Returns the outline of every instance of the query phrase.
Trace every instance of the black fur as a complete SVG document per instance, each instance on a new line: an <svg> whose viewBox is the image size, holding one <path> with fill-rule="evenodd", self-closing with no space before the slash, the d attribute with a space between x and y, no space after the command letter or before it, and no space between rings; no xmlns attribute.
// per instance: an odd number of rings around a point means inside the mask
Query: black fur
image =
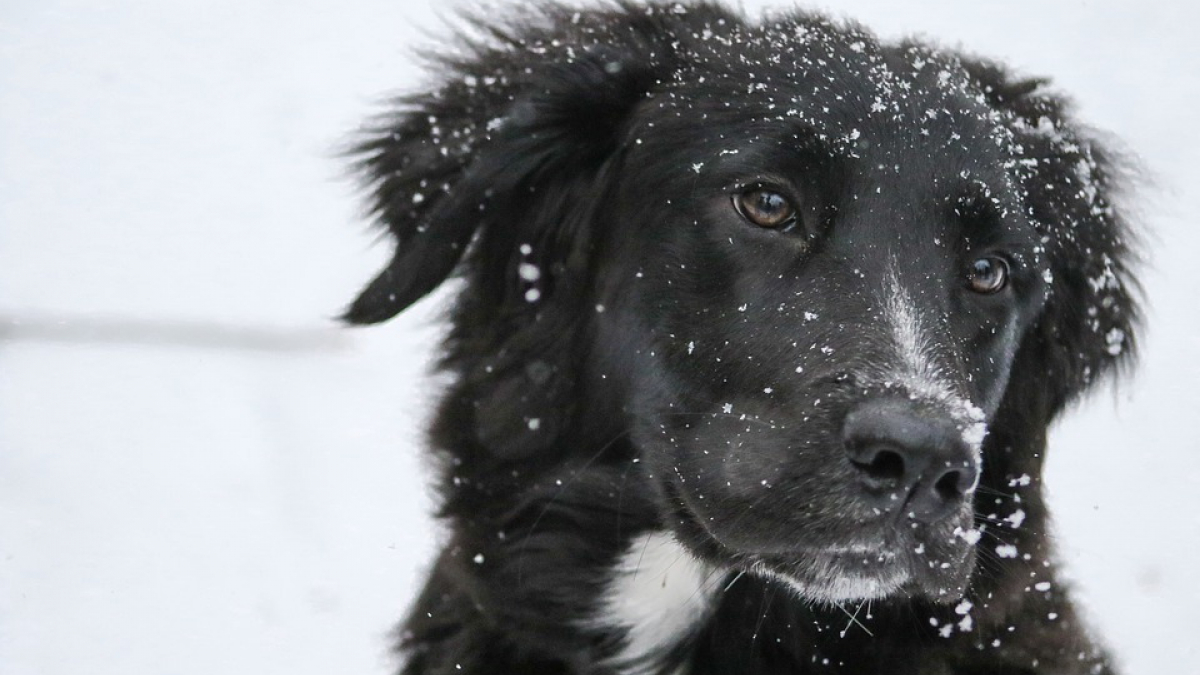
<svg viewBox="0 0 1200 675"><path fill-rule="evenodd" d="M693 675L822 672L912 674L1112 673L1108 658L1082 628L1053 566L1040 478L1048 425L1076 398L1131 359L1135 322L1127 228L1114 203L1121 175L1111 154L1073 120L1064 99L989 62L917 43L883 44L859 27L795 12L753 22L716 4L616 4L585 11L550 4L497 21L476 17L460 51L436 59L439 83L428 93L403 98L373 125L353 151L379 221L396 237L396 256L345 313L350 323L384 322L455 274L463 278L440 365L452 376L431 435L440 466L441 516L453 533L401 632L404 674L601 673L626 636L593 620L614 562L640 535L663 528L733 580L697 632L657 656L661 673L687 662ZM907 528L873 515L857 499L854 468L842 450L843 419L865 401L916 397L909 386L863 375L889 371L897 357L884 320L883 295L892 283L904 287L936 330L932 350L940 376L987 418L980 487L961 514ZM799 579L817 573L804 552L849 541L886 542L913 571L911 582L872 604L850 631L843 609L744 570L756 561ZM801 218L790 232L758 228L732 208L731 197L759 184L796 196ZM1012 262L1010 287L989 297L966 290L962 270L990 252ZM903 551L927 543L932 572ZM977 545L954 538L973 525L983 531ZM964 596L973 603L967 628L955 608ZM996 555L1001 545L1015 546L1016 558Z"/></svg>

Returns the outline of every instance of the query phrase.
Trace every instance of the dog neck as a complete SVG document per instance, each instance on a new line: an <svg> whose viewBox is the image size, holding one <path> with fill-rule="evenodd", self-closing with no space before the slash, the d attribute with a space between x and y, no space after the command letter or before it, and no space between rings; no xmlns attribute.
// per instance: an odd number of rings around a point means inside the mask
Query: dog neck
<svg viewBox="0 0 1200 675"><path fill-rule="evenodd" d="M714 605L714 599L724 577L722 571L697 559L667 532L653 531L634 538L614 566L594 620L596 626L620 635L618 649L605 663L620 675L649 675L661 672L699 630ZM680 666L673 675L684 675L686 667Z"/></svg>

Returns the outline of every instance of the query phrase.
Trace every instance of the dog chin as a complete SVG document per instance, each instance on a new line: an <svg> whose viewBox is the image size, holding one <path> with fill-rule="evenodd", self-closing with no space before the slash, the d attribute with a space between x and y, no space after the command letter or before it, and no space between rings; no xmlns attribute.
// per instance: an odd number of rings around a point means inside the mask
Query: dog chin
<svg viewBox="0 0 1200 675"><path fill-rule="evenodd" d="M800 575L782 570L766 562L755 562L750 569L750 573L783 584L803 601L823 603L838 603L852 601L879 600L898 594L911 580L911 576L903 567L891 565L884 569L864 570L855 569L832 559L813 561L806 564L807 573Z"/></svg>
<svg viewBox="0 0 1200 675"><path fill-rule="evenodd" d="M936 566L932 569L920 568L888 551L849 548L824 551L807 555L802 562L781 563L773 561L759 560L750 565L748 573L783 584L803 601L831 604L854 601L872 601L895 597L923 597L935 603L952 603L963 597L973 562L968 554L961 560Z"/></svg>

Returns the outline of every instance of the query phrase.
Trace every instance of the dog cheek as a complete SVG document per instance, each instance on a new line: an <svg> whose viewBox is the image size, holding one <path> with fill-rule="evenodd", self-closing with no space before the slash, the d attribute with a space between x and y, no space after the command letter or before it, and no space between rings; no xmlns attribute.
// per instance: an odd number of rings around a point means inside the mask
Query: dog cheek
<svg viewBox="0 0 1200 675"><path fill-rule="evenodd" d="M1016 354L1022 335L1016 316L1011 316L1000 325L990 324L985 326L980 333L962 344L961 360L965 363L969 376L963 384L971 392L971 396L991 419L999 407L1010 379Z"/></svg>
<svg viewBox="0 0 1200 675"><path fill-rule="evenodd" d="M704 518L707 526L727 541L756 549L779 545L787 547L808 536L806 529L814 524L845 521L851 512L840 508L831 514L825 505L842 504L848 477L844 475L837 457L814 448L802 450L788 431L762 422L753 422L732 417L716 416L692 426L690 435L676 437L670 471L687 498L691 508Z"/></svg>

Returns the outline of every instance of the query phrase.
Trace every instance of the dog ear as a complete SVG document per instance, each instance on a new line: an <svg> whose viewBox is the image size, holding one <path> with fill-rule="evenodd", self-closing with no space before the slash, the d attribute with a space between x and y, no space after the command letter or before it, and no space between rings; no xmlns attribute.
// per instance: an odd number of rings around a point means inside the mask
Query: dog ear
<svg viewBox="0 0 1200 675"><path fill-rule="evenodd" d="M1132 364L1139 315L1137 284L1130 267L1136 262L1133 235L1119 206L1132 174L1121 159L1070 119L1068 104L1063 99L1040 91L1044 81L1011 79L999 68L988 63L966 64L990 104L1004 116L1022 156L1018 168L1026 212L1040 232L1048 298L1036 325L1025 337L1019 349L1006 398L1037 406L1043 426L1097 381Z"/></svg>
<svg viewBox="0 0 1200 675"><path fill-rule="evenodd" d="M444 83L433 92L398 99L390 112L376 119L349 151L368 194L370 214L395 238L395 256L342 315L349 323L364 324L386 321L434 289L453 272L477 233L492 239L487 246L512 245L504 254L511 268L516 251L524 249L527 259L535 242L564 243L563 236L531 231L528 222L543 226L572 207L561 202L563 186L588 182L616 149L623 121L653 82L668 49L657 43L663 33L649 16L620 27L605 24L605 16L568 14L565 9L550 7L540 16L524 16L510 32L480 20L468 20L488 38L464 44L461 56L434 58Z"/></svg>
<svg viewBox="0 0 1200 675"><path fill-rule="evenodd" d="M570 392L574 382L574 337L591 312L585 302L595 242L592 223L616 177L624 145L631 142L630 119L653 87L674 68L672 38L679 18L668 6L634 10L621 4L609 10L579 13L549 4L513 20L508 30L478 19L473 27L489 38L467 45L460 56L439 59L444 84L433 93L401 99L395 112L381 118L353 150L369 193L372 213L396 240L395 256L345 312L345 320L360 324L387 320L429 292L458 269L467 281L457 298L442 364L462 373L453 397L455 428L444 433L465 434L495 456L509 460L528 457L550 446L573 414Z"/></svg>

